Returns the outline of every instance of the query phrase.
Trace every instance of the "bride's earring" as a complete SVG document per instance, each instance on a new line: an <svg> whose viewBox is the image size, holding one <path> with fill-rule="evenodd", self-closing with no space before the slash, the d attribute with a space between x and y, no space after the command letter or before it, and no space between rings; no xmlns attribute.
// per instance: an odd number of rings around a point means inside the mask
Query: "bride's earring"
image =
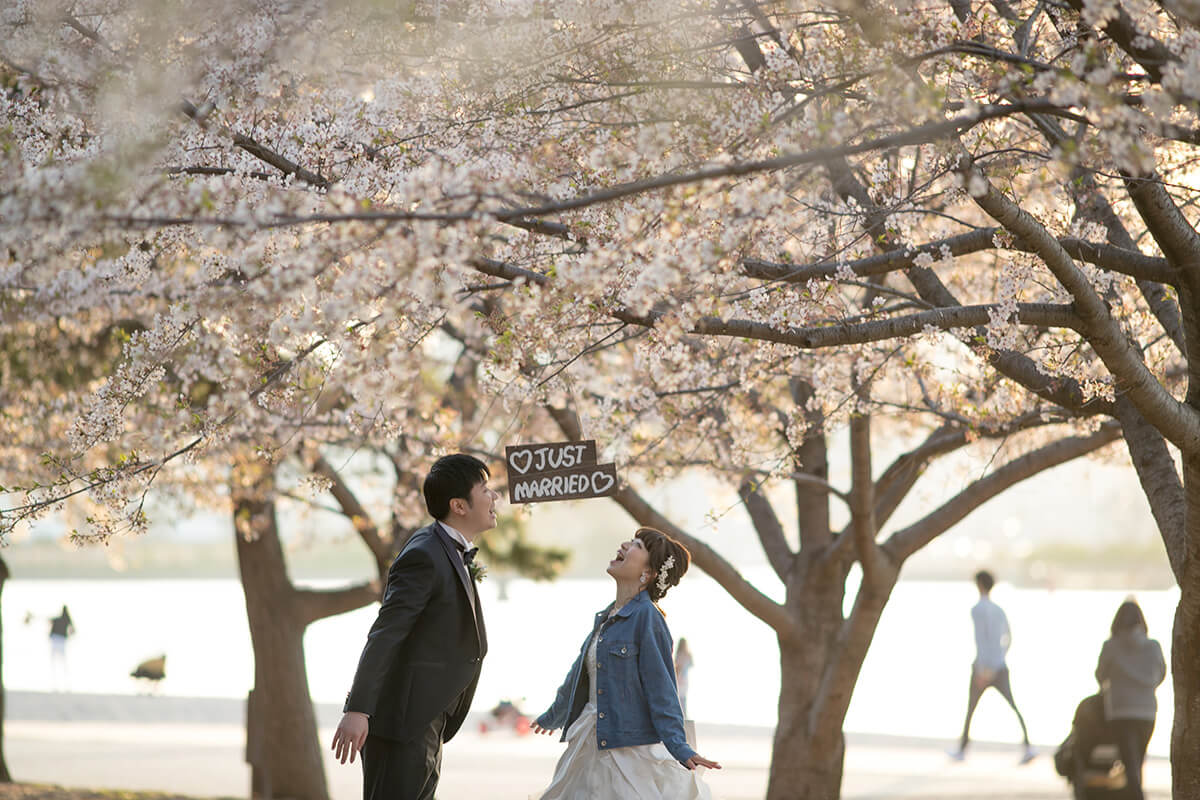
<svg viewBox="0 0 1200 800"><path fill-rule="evenodd" d="M643 573L640 579L640 583L645 584L647 580L647 574Z"/></svg>

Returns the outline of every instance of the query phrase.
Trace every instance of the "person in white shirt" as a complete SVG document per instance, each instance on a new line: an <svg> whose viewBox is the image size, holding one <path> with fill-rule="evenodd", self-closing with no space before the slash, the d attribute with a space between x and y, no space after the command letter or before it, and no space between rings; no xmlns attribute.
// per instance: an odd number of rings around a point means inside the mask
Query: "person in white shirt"
<svg viewBox="0 0 1200 800"><path fill-rule="evenodd" d="M1011 633L1005 612L988 596L996 581L990 572L980 571L974 577L981 598L971 611L976 645L976 657L972 666L968 706L958 749L949 754L956 760L963 760L969 741L969 731L972 717L983 692L990 687L997 689L1013 710L1020 724L1023 740L1023 752L1019 763L1026 764L1037 755L1031 746L1024 720L1014 701L1005 656L1011 641Z"/></svg>

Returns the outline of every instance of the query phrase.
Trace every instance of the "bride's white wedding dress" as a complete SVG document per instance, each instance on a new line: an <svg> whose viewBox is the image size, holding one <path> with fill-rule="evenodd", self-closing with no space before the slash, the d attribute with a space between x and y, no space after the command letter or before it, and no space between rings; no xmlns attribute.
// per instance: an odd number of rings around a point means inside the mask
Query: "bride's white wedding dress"
<svg viewBox="0 0 1200 800"><path fill-rule="evenodd" d="M690 771L673 758L663 743L600 750L597 744L596 731L597 710L596 697L596 642L594 637L585 659L591 694L580 715L567 730L567 748L559 760L551 784L543 793L533 796L539 800L711 800L711 793L700 777L701 768Z"/></svg>

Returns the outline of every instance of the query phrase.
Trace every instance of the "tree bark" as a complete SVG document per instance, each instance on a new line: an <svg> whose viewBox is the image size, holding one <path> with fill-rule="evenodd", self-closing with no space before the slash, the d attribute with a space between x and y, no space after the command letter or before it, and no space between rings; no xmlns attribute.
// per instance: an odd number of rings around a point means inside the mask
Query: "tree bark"
<svg viewBox="0 0 1200 800"><path fill-rule="evenodd" d="M255 700L247 729L253 737L247 750L252 762L252 794L308 800L328 800L328 792L318 739L315 714L309 693L302 638L306 627L295 591L288 578L275 515L273 478L270 467L264 464L243 464L235 468L232 488L237 554L255 659Z"/></svg>
<svg viewBox="0 0 1200 800"><path fill-rule="evenodd" d="M1184 483L1186 488L1187 548L1180 584L1181 594L1175 617L1172 641L1171 666L1174 694L1174 720L1171 739L1172 793L1175 800L1195 800L1200 797L1200 715L1200 637L1200 456L1193 455L1184 459Z"/></svg>
<svg viewBox="0 0 1200 800"><path fill-rule="evenodd" d="M801 591L789 598L788 607L796 616L802 633L797 642L780 641L781 680L778 723L776 727L766 800L833 800L840 795L845 749L840 719L833 725L811 726L812 710L821 702L822 676L835 648L842 622L841 607L844 590L842 582L833 572L841 572L833 563L826 562L826 568L811 572Z"/></svg>
<svg viewBox="0 0 1200 800"><path fill-rule="evenodd" d="M7 767L4 755L4 730L5 708L5 692L3 680L3 640L2 621L0 621L0 783L7 783L12 782L12 777ZM0 557L0 593L2 593L4 584L10 575L8 568L4 560Z"/></svg>

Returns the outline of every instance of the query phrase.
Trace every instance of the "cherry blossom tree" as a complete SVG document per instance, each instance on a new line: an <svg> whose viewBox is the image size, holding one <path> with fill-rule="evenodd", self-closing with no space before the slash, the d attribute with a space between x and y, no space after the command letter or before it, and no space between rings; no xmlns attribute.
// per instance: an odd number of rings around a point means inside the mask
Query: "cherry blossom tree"
<svg viewBox="0 0 1200 800"><path fill-rule="evenodd" d="M634 479L657 479L697 465L733 479L788 597L777 604L741 579L712 549L683 531L701 566L779 634L784 685L769 795L837 796L841 770L840 722L880 612L905 558L994 494L1053 465L1123 439L1182 587L1172 643L1174 796L1200 798L1200 677L1188 667L1200 656L1200 413L1195 154L1200 94L1200 11L1186 0L1057 0L910 2L404 2L235 2L165 15L135 2L19 3L0 12L3 97L0 295L6 341L4 437L6 525L88 502L83 536L145 528L141 499L149 486L204 497L212 464L232 465L248 445L272 454L299 438L441 436L436 417L416 423L404 414L441 331L476 344L484 416L524 425L543 407L566 433L601 437ZM893 513L935 457L996 451L989 472L918 520L893 520ZM799 532L790 544L766 491L781 480L794 484ZM840 428L849 441L850 488L838 488L826 472L830 437ZM671 527L629 483L618 499L637 519ZM873 463L883 429L912 446L881 471ZM851 613L840 610L850 565L863 573ZM830 497L847 506L848 525L832 524Z"/></svg>

